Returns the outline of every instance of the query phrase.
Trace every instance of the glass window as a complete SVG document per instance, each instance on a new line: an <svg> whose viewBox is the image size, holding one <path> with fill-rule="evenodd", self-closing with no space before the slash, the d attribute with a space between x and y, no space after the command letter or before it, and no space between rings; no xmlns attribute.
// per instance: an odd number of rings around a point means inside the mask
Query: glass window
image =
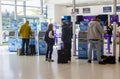
<svg viewBox="0 0 120 79"><path fill-rule="evenodd" d="M13 4L13 6L15 2L11 0L12 1L9 1L1 0L1 4Z"/></svg>
<svg viewBox="0 0 120 79"><path fill-rule="evenodd" d="M23 6L23 1L17 1L17 5L19 5Z"/></svg>
<svg viewBox="0 0 120 79"><path fill-rule="evenodd" d="M17 16L23 16L24 15L23 8L22 6L17 6Z"/></svg>
<svg viewBox="0 0 120 79"><path fill-rule="evenodd" d="M26 16L39 16L40 14L39 8L26 7Z"/></svg>
<svg viewBox="0 0 120 79"><path fill-rule="evenodd" d="M26 6L31 6L40 7L40 0L30 0L26 1Z"/></svg>
<svg viewBox="0 0 120 79"><path fill-rule="evenodd" d="M11 25L14 19L14 6L6 5L1 5L2 15L2 28L5 29L10 29L11 27ZM9 7L9 8L8 9L8 7Z"/></svg>

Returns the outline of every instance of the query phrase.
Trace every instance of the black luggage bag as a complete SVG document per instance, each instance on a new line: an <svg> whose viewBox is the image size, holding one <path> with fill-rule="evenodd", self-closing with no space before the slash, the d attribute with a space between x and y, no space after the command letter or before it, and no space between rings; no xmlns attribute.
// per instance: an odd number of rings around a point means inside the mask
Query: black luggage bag
<svg viewBox="0 0 120 79"><path fill-rule="evenodd" d="M57 61L58 59L58 64L63 63L68 63L68 61L67 52L66 52L63 50L58 50L58 57Z"/></svg>
<svg viewBox="0 0 120 79"><path fill-rule="evenodd" d="M115 64L116 63L116 59L115 56L106 56L105 55L101 56L101 57L106 64Z"/></svg>
<svg viewBox="0 0 120 79"><path fill-rule="evenodd" d="M35 45L29 45L28 55L36 55L36 49Z"/></svg>

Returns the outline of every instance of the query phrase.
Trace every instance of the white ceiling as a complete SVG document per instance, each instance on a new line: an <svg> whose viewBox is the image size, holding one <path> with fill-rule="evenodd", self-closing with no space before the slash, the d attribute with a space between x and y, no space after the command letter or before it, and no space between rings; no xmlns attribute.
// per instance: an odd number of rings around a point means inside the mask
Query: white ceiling
<svg viewBox="0 0 120 79"><path fill-rule="evenodd" d="M75 0L76 1L76 5L79 6L85 6L98 5L106 5L113 4L113 0ZM51 4L55 4L62 5L71 6L72 4L72 2L73 0L45 0L46 3ZM120 4L120 0L117 0L117 4Z"/></svg>
<svg viewBox="0 0 120 79"><path fill-rule="evenodd" d="M111 4L109 5L113 4L113 0L75 0L76 2L76 6L85 6L98 5L108 5ZM70 6L72 5L72 1L74 0L44 0L45 3L50 4L64 5L69 7ZM42 1L40 0L25 0L28 1ZM117 0L117 4L120 4L120 0ZM4 1L15 1L13 0L1 0ZM25 1L23 0L16 0L19 1Z"/></svg>

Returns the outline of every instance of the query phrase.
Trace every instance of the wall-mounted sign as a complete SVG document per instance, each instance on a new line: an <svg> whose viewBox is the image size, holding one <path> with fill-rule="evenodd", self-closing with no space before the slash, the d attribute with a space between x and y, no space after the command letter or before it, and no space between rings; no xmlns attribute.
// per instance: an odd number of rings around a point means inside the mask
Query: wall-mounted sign
<svg viewBox="0 0 120 79"><path fill-rule="evenodd" d="M118 15L110 15L110 23L116 22L117 24L119 22L119 18Z"/></svg>
<svg viewBox="0 0 120 79"><path fill-rule="evenodd" d="M117 12L120 12L120 6L117 6L116 9Z"/></svg>
<svg viewBox="0 0 120 79"><path fill-rule="evenodd" d="M103 12L112 12L112 7L110 6L106 7L103 7Z"/></svg>
<svg viewBox="0 0 120 79"><path fill-rule="evenodd" d="M90 13L90 8L83 8L83 13Z"/></svg>
<svg viewBox="0 0 120 79"><path fill-rule="evenodd" d="M75 9L75 13L78 14L79 14L79 9ZM73 14L73 10L72 8L72 12Z"/></svg>

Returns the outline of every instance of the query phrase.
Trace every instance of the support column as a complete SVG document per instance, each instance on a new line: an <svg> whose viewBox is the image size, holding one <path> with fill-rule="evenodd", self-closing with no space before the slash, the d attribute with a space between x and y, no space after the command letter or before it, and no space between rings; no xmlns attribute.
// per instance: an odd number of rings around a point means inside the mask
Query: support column
<svg viewBox="0 0 120 79"><path fill-rule="evenodd" d="M116 8L117 0L113 0L113 13L114 17L113 28L113 57L114 55L116 60Z"/></svg>
<svg viewBox="0 0 120 79"><path fill-rule="evenodd" d="M40 21L40 22L44 21L43 14L43 0L40 0L40 19L39 17Z"/></svg>
<svg viewBox="0 0 120 79"><path fill-rule="evenodd" d="M0 45L2 45L2 17L1 4L1 0L0 1Z"/></svg>
<svg viewBox="0 0 120 79"><path fill-rule="evenodd" d="M76 35L75 31L76 27L75 29L76 25L75 27L76 16L75 7L76 9L75 4L76 6L75 1L76 0L73 0L73 9L72 16L73 28L73 45L72 46L73 50L72 51L74 56L76 56L76 36L75 33Z"/></svg>
<svg viewBox="0 0 120 79"><path fill-rule="evenodd" d="M24 18L24 23L26 20L26 0L23 1L23 6Z"/></svg>
<svg viewBox="0 0 120 79"><path fill-rule="evenodd" d="M17 0L15 0L15 4L14 5L15 9L14 16L14 20L17 20Z"/></svg>
<svg viewBox="0 0 120 79"><path fill-rule="evenodd" d="M37 26L37 34L36 39L37 43L36 45L37 49L36 47L38 56L39 54L39 39L38 35L40 30L41 30L41 23L43 20L43 0L40 0L40 4L39 8L40 6L40 11L39 18L40 26Z"/></svg>

